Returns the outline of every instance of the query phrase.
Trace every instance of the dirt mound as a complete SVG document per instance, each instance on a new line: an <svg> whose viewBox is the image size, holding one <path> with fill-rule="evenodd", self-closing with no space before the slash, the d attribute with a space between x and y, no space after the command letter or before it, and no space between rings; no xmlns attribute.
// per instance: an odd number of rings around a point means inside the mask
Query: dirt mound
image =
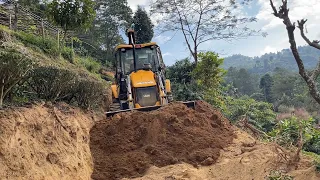
<svg viewBox="0 0 320 180"><path fill-rule="evenodd" d="M185 163L171 165L159 168L154 166L150 167L143 177L135 178L132 180L160 180L164 179L173 180L239 180L237 179L246 180L257 180L270 179L268 177L272 171L280 173L283 175L291 176L296 180L320 180L320 174L316 172L312 158L302 154L302 156L297 169L286 170L288 162L284 159L284 154L288 154L290 152L283 152L278 145L270 143L262 143L256 140L248 134L240 130L235 130L236 137L231 145L223 149L216 163L209 166L202 166L197 168Z"/></svg>
<svg viewBox="0 0 320 180"><path fill-rule="evenodd" d="M86 114L81 111L62 104L58 106L46 105L36 105L28 108L24 107L11 109L0 110L0 179L90 179L93 168L92 160L89 147L89 131L94 123L92 114Z"/></svg>
<svg viewBox="0 0 320 180"><path fill-rule="evenodd" d="M94 162L94 171L92 175L92 179L117 179L125 177L135 177L142 176L151 165L161 167L172 164L183 162L195 165L209 165L215 163L220 155L220 150L232 143L234 135L232 126L219 112L211 108L210 104L201 101L197 102L196 110L190 109L184 105L179 103L175 103L151 112L141 112L123 113L105 121L98 122L90 131L90 147Z"/></svg>

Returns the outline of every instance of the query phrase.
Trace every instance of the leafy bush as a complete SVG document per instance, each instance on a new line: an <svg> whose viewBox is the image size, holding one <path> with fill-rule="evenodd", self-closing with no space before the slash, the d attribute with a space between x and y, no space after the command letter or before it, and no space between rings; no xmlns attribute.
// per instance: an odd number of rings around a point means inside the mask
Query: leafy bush
<svg viewBox="0 0 320 180"><path fill-rule="evenodd" d="M64 98L66 98L73 95L73 90L76 86L76 82L77 74L69 70L56 67L52 66L46 66L42 67L37 67L31 75L31 79L29 80L29 84L32 89L36 92L39 98L52 101L60 100Z"/></svg>
<svg viewBox="0 0 320 180"><path fill-rule="evenodd" d="M74 102L79 106L87 109L96 107L102 104L105 98L103 97L106 90L106 84L101 80L100 82L97 78L90 77L87 75L79 74L70 70L52 66L37 67L32 74L28 84L32 89L38 96L38 98L43 99L50 101L64 101L68 103Z"/></svg>
<svg viewBox="0 0 320 180"><path fill-rule="evenodd" d="M43 38L42 36L37 36L33 34L22 32L15 32L15 36L19 39L25 44L28 45L32 45L37 47L44 51L46 53L52 56L56 56L55 57L59 55L59 51L58 44L57 40L47 37Z"/></svg>
<svg viewBox="0 0 320 180"><path fill-rule="evenodd" d="M93 59L94 58L88 57L84 58L80 58L80 64L83 66L89 71L93 73L98 73L101 67L101 64Z"/></svg>
<svg viewBox="0 0 320 180"><path fill-rule="evenodd" d="M320 131L315 129L314 128L313 133L312 137L304 144L304 150L306 151L313 152L320 155ZM320 167L320 161L318 163L319 165L319 169Z"/></svg>
<svg viewBox="0 0 320 180"><path fill-rule="evenodd" d="M1 49L0 52L0 81L1 79L0 86L0 108L3 104L3 101L6 96L18 82L20 82L27 74L29 72L33 69L35 62L26 55L28 54L23 54L19 52L13 47L6 49Z"/></svg>
<svg viewBox="0 0 320 180"><path fill-rule="evenodd" d="M292 117L281 120L276 126L273 131L268 134L275 138L275 141L279 144L283 146L292 146L290 145L296 146L299 140L300 125L302 130L303 148L306 151L313 152L319 154L320 154L320 131L315 128L314 127L314 119L310 117L294 116L292 116Z"/></svg>
<svg viewBox="0 0 320 180"><path fill-rule="evenodd" d="M76 92L76 97L75 95L76 101L80 107L88 109L89 108L95 107L100 104L102 104L103 96L104 91L105 93L105 84L102 82L95 79L89 78L79 78L78 81L78 86Z"/></svg>
<svg viewBox="0 0 320 180"><path fill-rule="evenodd" d="M74 52L71 48L67 47L63 47L61 53L62 57L67 60L71 63L74 63Z"/></svg>
<svg viewBox="0 0 320 180"><path fill-rule="evenodd" d="M275 121L276 115L273 111L273 107L272 104L264 102L255 101L254 99L247 97L249 96L245 96L241 98L226 97L226 100L225 100L227 108L223 113L228 117L228 119L234 122L238 121L241 117L245 115L249 117L249 122L259 129L264 131L265 132L271 131L275 124Z"/></svg>

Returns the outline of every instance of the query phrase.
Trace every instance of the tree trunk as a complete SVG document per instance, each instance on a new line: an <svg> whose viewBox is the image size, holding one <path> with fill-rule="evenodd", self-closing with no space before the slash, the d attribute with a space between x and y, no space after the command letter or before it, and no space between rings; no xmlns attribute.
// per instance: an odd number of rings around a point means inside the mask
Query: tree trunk
<svg viewBox="0 0 320 180"><path fill-rule="evenodd" d="M196 66L198 62L198 60L197 56L198 58L197 54L198 56L197 50L197 46L194 47L194 52L192 54L195 61Z"/></svg>
<svg viewBox="0 0 320 180"><path fill-rule="evenodd" d="M3 105L4 93L4 78L1 83L1 87L0 96L0 107L1 109Z"/></svg>
<svg viewBox="0 0 320 180"><path fill-rule="evenodd" d="M273 14L277 17L281 19L283 19L283 23L284 23L286 27L290 45L290 48L295 59L298 67L300 76L304 79L308 86L309 90L309 92L313 98L319 105L320 103L320 92L318 91L316 79L317 75L319 75L314 72L312 75L308 75L308 74L305 69L304 64L298 51L295 39L294 30L295 32L295 23L292 23L288 15L289 11L288 7L287 6L287 0L283 0L279 10L278 12L274 5L272 0L270 0L270 3L274 13ZM307 21L302 21L300 22L298 21L299 26L300 30L304 30L301 26ZM316 71L320 70L318 66L316 70Z"/></svg>

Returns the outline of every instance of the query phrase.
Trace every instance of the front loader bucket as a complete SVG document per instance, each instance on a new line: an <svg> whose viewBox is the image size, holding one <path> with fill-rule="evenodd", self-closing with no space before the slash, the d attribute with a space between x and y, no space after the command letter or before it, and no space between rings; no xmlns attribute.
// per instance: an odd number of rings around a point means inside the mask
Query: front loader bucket
<svg viewBox="0 0 320 180"><path fill-rule="evenodd" d="M135 108L133 110L144 111L150 111L155 110L163 106L147 106L149 107ZM125 109L127 110L121 110L109 112L106 113L107 117L110 117L118 113L125 112L133 111L130 109Z"/></svg>
<svg viewBox="0 0 320 180"><path fill-rule="evenodd" d="M111 117L116 114L119 113L132 111L135 110L148 112L146 111L152 111L158 109L163 106L147 106L149 107L135 108L132 110L130 109L122 110L107 112L106 115L107 117ZM178 102L183 104L187 106L189 108L195 109L195 101L182 102L178 101Z"/></svg>

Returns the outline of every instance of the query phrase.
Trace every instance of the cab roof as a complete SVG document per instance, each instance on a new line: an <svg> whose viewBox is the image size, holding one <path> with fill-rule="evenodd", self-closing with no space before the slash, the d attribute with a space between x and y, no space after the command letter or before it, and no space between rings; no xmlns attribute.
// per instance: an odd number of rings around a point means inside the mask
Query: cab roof
<svg viewBox="0 0 320 180"><path fill-rule="evenodd" d="M117 46L115 50L117 51L118 49L123 48L132 48L132 45L126 44L121 44ZM157 43L153 42L149 42L151 43L137 44L135 45L141 45L141 48L150 46L154 45L157 46Z"/></svg>

